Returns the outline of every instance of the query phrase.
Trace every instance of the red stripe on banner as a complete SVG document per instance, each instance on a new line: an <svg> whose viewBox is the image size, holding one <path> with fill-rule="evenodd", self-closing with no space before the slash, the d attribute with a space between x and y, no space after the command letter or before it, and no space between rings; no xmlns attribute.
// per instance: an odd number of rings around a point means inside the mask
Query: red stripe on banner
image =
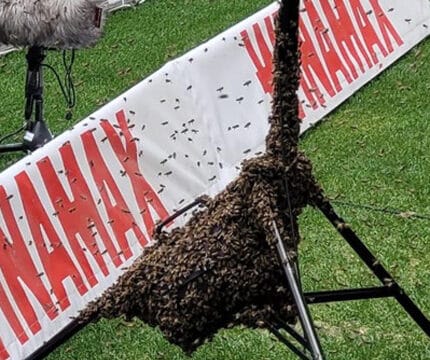
<svg viewBox="0 0 430 360"><path fill-rule="evenodd" d="M404 42L380 6L378 0L370 0L373 10L366 11L359 0L350 0L351 13L343 0L337 1L334 8L328 0L321 0L320 4L328 24L324 23L323 19L311 0L305 0L303 10L310 22L310 27L301 17L300 32L302 59L302 71L301 88L306 98L306 107L316 109L326 104L325 94L332 98L337 94L342 91L345 86L338 77L341 73L348 85L358 78L357 66L363 74L365 70L363 58L369 69L379 62L376 52L378 48L384 58L394 51L392 40L400 47ZM272 48L274 36L273 19L276 14L264 18L264 30L260 22L253 24L252 31L255 38L255 45L247 30L242 31L241 35L248 54L256 69L256 74L265 93L272 93L272 52L268 49ZM370 20L370 16L374 16L376 20L375 26ZM264 38L263 33L267 33L269 42ZM301 103L300 113L304 115ZM311 34L316 38L315 43Z"/></svg>
<svg viewBox="0 0 430 360"><path fill-rule="evenodd" d="M2 342L0 338L0 360L5 360L9 358L10 356Z"/></svg>
<svg viewBox="0 0 430 360"><path fill-rule="evenodd" d="M149 205L156 212L160 219L164 219L168 216L168 212L162 203L157 193L153 190L151 186L141 173L138 166L139 162L138 158L139 156L136 143L139 139L132 136L129 126L134 126L127 122L125 114L123 110L116 113L116 117L119 127L120 132L124 139L125 147L120 136L116 131L112 124L106 120L101 122L101 126L104 130L117 158L121 162L125 172L128 176L131 182L135 198L136 198L146 228L149 234L153 233L155 222L149 209ZM128 161L124 161L127 157Z"/></svg>
<svg viewBox="0 0 430 360"><path fill-rule="evenodd" d="M264 22L266 27L268 31L269 38L272 45L273 46L275 42L275 41L274 20L276 16L277 12L276 12L271 15L273 16L268 16L264 18Z"/></svg>
<svg viewBox="0 0 430 360"><path fill-rule="evenodd" d="M390 40L390 35L399 47L404 44L404 42L392 23L388 18L385 13L382 9L378 1L379 0L370 0L370 4L371 3L378 23L379 29L382 32L385 43L389 53L391 53L395 50Z"/></svg>
<svg viewBox="0 0 430 360"><path fill-rule="evenodd" d="M54 304L50 296L41 279L44 274L38 272L30 254L20 231L10 203L10 199L1 185L0 188L0 209L12 240L8 239L2 229L0 229L0 237L3 242L0 269L10 290L13 295L14 301L33 334L41 330L41 326L35 312L31 301L24 290L22 283L32 293L51 320L57 316L57 314ZM0 306L13 330L17 337L22 341L26 341L26 336L23 334L21 325L17 326L15 315L11 315L8 301L5 302L1 301Z"/></svg>
<svg viewBox="0 0 430 360"><path fill-rule="evenodd" d="M305 0L306 10L310 20L312 28L317 40L317 45L322 55L323 61L322 61L316 56L312 57L320 65L324 62L328 70L328 74L324 74L321 66L319 67L316 75L326 89L330 96L333 96L333 89L327 84L331 81L336 92L340 92L343 88L337 74L341 73L349 85L353 80L351 75L344 65L338 53L333 44L329 30L324 24L312 1ZM318 101L320 105L324 105L325 101L321 99L322 95L318 93ZM302 26L301 30L304 30L304 22L302 21ZM305 76L311 76L308 71ZM316 88L316 85L311 87ZM306 55L305 51L302 52Z"/></svg>
<svg viewBox="0 0 430 360"><path fill-rule="evenodd" d="M385 58L389 54L378 37L375 29L366 12L360 3L360 0L350 0L351 5L354 17L362 35L366 46L368 51L372 58L373 64L377 64L379 61L374 50L377 46Z"/></svg>
<svg viewBox="0 0 430 360"><path fill-rule="evenodd" d="M253 24L253 30L256 40L258 49L254 47L254 46L249 37L249 34L247 30L242 31L241 33L242 40L249 55L257 70L256 74L265 93L272 93L272 53L264 37L259 23ZM269 37L273 42L274 36L273 24L270 28L272 33ZM273 23L270 17L266 17L265 24ZM258 50L260 57L256 54Z"/></svg>
<svg viewBox="0 0 430 360"><path fill-rule="evenodd" d="M126 237L126 233L130 230L133 231L141 245L145 246L148 242L143 233L137 225L123 197L98 148L92 132L89 131L81 135L81 136L87 156L88 156L90 168L96 184L100 190L101 198L109 217L108 221L115 235L122 253L127 260L133 255ZM111 203L111 195L115 204ZM128 161L125 157L124 162Z"/></svg>
<svg viewBox="0 0 430 360"><path fill-rule="evenodd" d="M5 316L8 323L15 335L17 337L21 344L25 343L28 339L28 337L12 306L12 305L3 288L0 283L0 308Z"/></svg>
<svg viewBox="0 0 430 360"><path fill-rule="evenodd" d="M301 86L308 103L307 106L316 109L319 105L324 106L326 102L323 95L323 92L327 94L331 97L335 96L336 93L329 78L329 76L324 67L321 58L319 58L316 47L312 40L310 34L303 21L300 24L302 60L302 73ZM319 87L318 82L322 85L323 89Z"/></svg>
<svg viewBox="0 0 430 360"><path fill-rule="evenodd" d="M45 208L37 194L33 185L27 173L23 172L16 177L26 214L32 214L27 217L34 244L38 252L39 256L44 268L44 275L48 279L51 286L50 293L55 295L58 300L57 303L63 311L70 306L70 302L63 284L63 280L70 277L80 294L83 295L88 291L78 270L69 255L47 214Z"/></svg>
<svg viewBox="0 0 430 360"><path fill-rule="evenodd" d="M99 268L106 277L110 273L103 256L107 252L116 267L121 265L122 261L118 255L113 242L107 231L99 213L98 209L85 178L81 171L77 162L76 157L70 144L66 143L59 149L65 170L65 174L71 189L73 196L73 200L69 199L59 179L49 158L45 158L37 163L46 186L48 194L54 206L57 215L62 225L72 250L82 269L91 287L95 286L98 282L87 258L91 256L96 262ZM106 249L101 249L95 239L96 234L101 239ZM84 249L78 241L78 234L85 246Z"/></svg>
<svg viewBox="0 0 430 360"><path fill-rule="evenodd" d="M352 61L353 59L360 69L361 73L365 72L364 65L360 55L363 57L367 64L368 68L373 66L361 40L354 28L353 23L348 12L344 1L340 0L336 2L336 7L332 7L329 0L321 0L320 2L330 26L334 38L340 51L340 53L345 60L351 74L356 79L358 75L356 68Z"/></svg>
<svg viewBox="0 0 430 360"><path fill-rule="evenodd" d="M28 298L20 282L21 280L33 294L51 320L57 317L59 313L50 294L55 296L57 305L63 312L71 305L63 282L66 278L70 278L81 296L88 292L82 276L63 243L52 221L55 216L64 230L70 247L88 283L93 287L99 283L87 257L92 256L103 274L110 275L104 257L107 252L116 267L122 265L121 254L127 259L133 256L126 234L131 230L143 247L149 242L136 222L97 145L92 131L86 131L81 137L93 178L101 197L96 204L85 177L78 164L76 156L70 143L66 143L58 150L65 170L56 171L49 156L37 161L39 172L55 212L48 214L28 174L24 171L15 176L17 186L25 213L30 215L27 219L31 235L26 244L20 231L10 203L11 196L7 196L4 188L0 186L0 209L13 242L7 238L4 230L0 228L0 239L3 239L2 256L0 268L10 292L14 294L14 302L31 330L35 334L42 329L34 307ZM115 127L103 120L101 124L131 184L147 230L152 233L155 224L149 206L162 218L165 218L168 214L160 199L139 171L136 139L132 137L124 111L119 111L117 116L120 132L116 132ZM29 339L4 288L0 284L0 307L14 333L22 344ZM102 219L98 207L103 203L109 218L108 223L111 227L118 243L112 240ZM38 254L44 270L38 271L28 250L33 245ZM58 176L65 176L72 192L72 199L69 198ZM107 249L100 248L95 238L97 235ZM49 290L41 279L46 279ZM78 235L83 242L79 244Z"/></svg>

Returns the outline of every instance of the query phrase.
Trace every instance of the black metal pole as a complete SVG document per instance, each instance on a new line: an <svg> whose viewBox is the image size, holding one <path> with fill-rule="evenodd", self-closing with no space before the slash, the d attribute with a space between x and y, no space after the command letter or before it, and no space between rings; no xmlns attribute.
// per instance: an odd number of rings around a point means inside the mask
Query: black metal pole
<svg viewBox="0 0 430 360"><path fill-rule="evenodd" d="M42 74L42 63L45 57L44 50L40 47L33 46L28 49L26 56L27 64L27 70L25 88L25 93L26 103L25 108L24 117L26 121L30 121L33 113L34 101L41 98L43 93Z"/></svg>
<svg viewBox="0 0 430 360"><path fill-rule="evenodd" d="M80 323L75 320L68 325L47 342L43 344L40 348L24 359L27 360L41 360L48 356L49 354L72 337L74 335L85 327L89 323Z"/></svg>
<svg viewBox="0 0 430 360"><path fill-rule="evenodd" d="M25 133L22 143L0 145L0 153L20 151L33 151L40 147L52 139L52 135L47 126L44 120L43 109L43 78L42 63L45 57L45 49L41 47L33 46L28 49L26 56L27 66L25 89L25 107L24 111L25 127L24 126Z"/></svg>
<svg viewBox="0 0 430 360"><path fill-rule="evenodd" d="M300 349L285 338L276 327L269 323L265 323L271 333L276 336L276 338L289 348L289 349L301 359L304 360L310 360L308 356L301 350Z"/></svg>
<svg viewBox="0 0 430 360"><path fill-rule="evenodd" d="M176 211L158 224L155 229L154 234L159 234L164 226L165 226L170 223L178 217L185 213L187 211L196 206L200 204L204 204L205 201L204 201L203 197L198 197L191 203Z"/></svg>
<svg viewBox="0 0 430 360"><path fill-rule="evenodd" d="M381 286L379 287L374 287L351 289L332 290L309 292L304 293L307 304L312 304L332 302L347 301L358 300L373 299L390 297L394 297L394 293L393 289L387 286Z"/></svg>
<svg viewBox="0 0 430 360"><path fill-rule="evenodd" d="M324 357L320 342L316 333L312 319L301 289L298 285L298 283L293 266L292 266L283 242L275 222L273 221L274 232L277 240L277 249L280 256L283 268L287 278L288 284L298 310L299 318L311 352L314 360L323 360Z"/></svg>
<svg viewBox="0 0 430 360"><path fill-rule="evenodd" d="M28 71L26 87L26 104L25 117L27 124L26 132L24 136L24 145L29 151L33 151L40 147L52 139L52 135L47 126L44 120L43 109L43 70L42 63L45 57L45 49L35 46L29 48L26 58L28 63ZM34 119L30 118L33 116L34 111Z"/></svg>
<svg viewBox="0 0 430 360"><path fill-rule="evenodd" d="M339 217L330 203L326 200L322 200L316 205L332 224L373 273L383 284L391 289L392 295L425 333L426 335L430 337L430 322L423 313L398 284L387 270L383 266L362 241L350 228L341 217Z"/></svg>
<svg viewBox="0 0 430 360"><path fill-rule="evenodd" d="M0 145L0 153L14 152L19 151L25 151L25 147L23 143L14 143L12 144L8 144Z"/></svg>

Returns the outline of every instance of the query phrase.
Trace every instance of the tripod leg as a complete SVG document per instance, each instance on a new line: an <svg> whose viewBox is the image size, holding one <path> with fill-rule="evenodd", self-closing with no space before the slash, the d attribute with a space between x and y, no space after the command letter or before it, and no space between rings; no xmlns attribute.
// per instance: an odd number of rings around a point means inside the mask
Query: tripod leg
<svg viewBox="0 0 430 360"><path fill-rule="evenodd" d="M25 125L23 129L25 132L22 143L14 144L0 144L0 154L3 153L18 151L31 152L39 148L52 139L52 135L47 125L44 120L43 109L43 78L42 63L45 57L45 51L42 47L33 46L28 49L26 57L27 61L27 69L25 89L25 96L26 100L24 116L25 120Z"/></svg>
<svg viewBox="0 0 430 360"><path fill-rule="evenodd" d="M278 339L280 341L285 345L295 354L301 359L304 360L311 360L307 355L284 337L280 332L273 324L266 322L266 325L271 333L275 335Z"/></svg>
<svg viewBox="0 0 430 360"><path fill-rule="evenodd" d="M343 219L339 217L328 200L323 199L316 204L316 205L332 224L377 278L386 286L390 287L393 292L393 296L405 310L420 327L426 335L430 337L430 322L417 306L397 283L390 274L370 251L362 241L348 226Z"/></svg>
<svg viewBox="0 0 430 360"><path fill-rule="evenodd" d="M279 253L284 271L286 275L289 287L298 309L299 317L304 333L309 345L309 349L312 354L312 358L315 360L322 360L324 357L320 342L317 335L311 316L302 292L301 288L298 284L298 280L295 273L293 265L291 263L275 222L273 222L274 231L277 241L277 249Z"/></svg>
<svg viewBox="0 0 430 360"><path fill-rule="evenodd" d="M25 146L21 143L17 143L13 144L8 144L0 145L0 154L3 153L19 151L24 151L26 150Z"/></svg>
<svg viewBox="0 0 430 360"><path fill-rule="evenodd" d="M45 57L44 49L39 47L32 47L28 50L27 59L28 65L26 85L26 96L25 119L27 123L27 128L23 143L28 150L33 151L40 147L52 139L52 135L47 126L44 120L43 107L43 72L42 63ZM32 119L33 111L34 113L34 119Z"/></svg>

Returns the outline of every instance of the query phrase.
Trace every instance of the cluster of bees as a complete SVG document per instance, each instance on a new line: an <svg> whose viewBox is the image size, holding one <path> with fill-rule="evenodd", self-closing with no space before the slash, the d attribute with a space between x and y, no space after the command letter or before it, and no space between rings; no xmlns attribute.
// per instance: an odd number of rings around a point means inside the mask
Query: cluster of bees
<svg viewBox="0 0 430 360"><path fill-rule="evenodd" d="M163 231L155 235L156 244L145 249L141 255L113 286L81 312L78 320L83 323L101 318L113 318L123 316L127 319L138 318L150 325L159 327L169 341L178 345L186 352L190 352L214 335L219 329L240 324L252 327L263 327L269 323L281 320L286 323L295 323L296 309L287 285L277 251L273 227L275 222L291 258L296 258L299 238L297 218L304 207L322 197L322 192L312 175L311 163L297 148L299 129L297 90L299 84L298 19L299 0L281 2L276 29L276 39L274 59L274 99L269 132L266 139L266 151L263 155L244 161L240 175L213 199L207 198L204 207L199 209L185 226L175 229L170 232Z"/></svg>

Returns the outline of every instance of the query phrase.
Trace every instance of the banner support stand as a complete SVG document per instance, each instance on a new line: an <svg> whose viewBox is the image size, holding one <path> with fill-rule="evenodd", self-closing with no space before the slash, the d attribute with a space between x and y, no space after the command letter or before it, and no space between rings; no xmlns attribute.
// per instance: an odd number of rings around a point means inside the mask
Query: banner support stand
<svg viewBox="0 0 430 360"><path fill-rule="evenodd" d="M430 337L430 322L419 308L398 284L391 275L381 264L362 241L337 214L330 203L321 196L322 201L317 204L318 208L333 225L358 256L381 282L383 286L375 287L309 292L303 293L301 289L301 283L296 265L289 259L275 222L273 223L275 236L277 240L277 249L286 276L287 282L298 310L298 315L304 335L299 334L289 325L279 320L277 324L266 323L272 333L301 359L310 360L320 360L325 359L307 304L312 304L343 301L372 299L394 297L403 308L428 337ZM291 340L279 331L283 329L303 347L303 352Z"/></svg>

